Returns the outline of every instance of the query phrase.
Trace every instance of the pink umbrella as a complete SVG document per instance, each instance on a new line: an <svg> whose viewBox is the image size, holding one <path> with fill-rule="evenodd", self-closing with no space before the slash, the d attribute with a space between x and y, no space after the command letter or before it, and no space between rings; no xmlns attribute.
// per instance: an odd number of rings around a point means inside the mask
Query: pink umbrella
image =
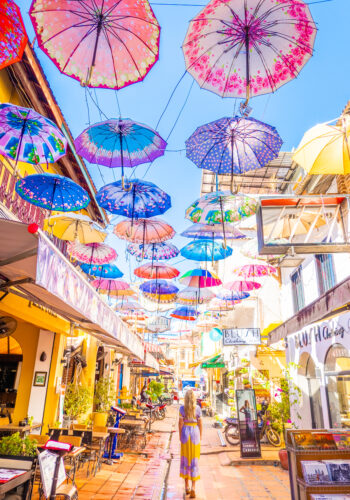
<svg viewBox="0 0 350 500"><path fill-rule="evenodd" d="M76 241L72 242L69 242L67 246L67 251L69 255L79 261L88 264L104 265L111 262L117 258L117 252L111 247L107 245L99 243L93 243L83 244Z"/></svg>
<svg viewBox="0 0 350 500"><path fill-rule="evenodd" d="M121 280L107 279L101 278L103 279L96 279L91 282L91 285L98 291L102 293L107 293L108 295L117 293L117 295L119 291L130 289L129 284Z"/></svg>
<svg viewBox="0 0 350 500"><path fill-rule="evenodd" d="M208 306L208 310L211 311L216 311L223 312L233 310L234 306L239 303L241 303L241 301L228 301L217 298L213 298L210 302Z"/></svg>
<svg viewBox="0 0 350 500"><path fill-rule="evenodd" d="M172 238L175 234L174 230L168 223L156 218L150 219L138 219L137 221L129 219L124 220L117 224L114 229L114 232L119 238L144 245L150 243L160 243Z"/></svg>
<svg viewBox="0 0 350 500"><path fill-rule="evenodd" d="M247 292L251 291L255 289L259 289L262 285L260 283L252 281L232 281L234 282L229 282L223 285L224 288L233 291L240 292Z"/></svg>
<svg viewBox="0 0 350 500"><path fill-rule="evenodd" d="M200 269L195 269L187 272L178 279L185 285L189 287L199 288L205 288L209 287L218 286L222 284L222 282L216 274L206 270Z"/></svg>
<svg viewBox="0 0 350 500"><path fill-rule="evenodd" d="M265 277L273 275L277 273L277 269L270 265L258 264L248 264L237 268L233 271L237 276L242 277L246 279L252 277Z"/></svg>

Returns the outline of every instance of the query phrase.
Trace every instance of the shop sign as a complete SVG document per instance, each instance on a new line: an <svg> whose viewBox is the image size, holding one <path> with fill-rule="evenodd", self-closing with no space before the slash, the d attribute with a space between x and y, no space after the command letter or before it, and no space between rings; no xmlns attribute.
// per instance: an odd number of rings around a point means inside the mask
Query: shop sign
<svg viewBox="0 0 350 500"><path fill-rule="evenodd" d="M223 338L223 346L246 345L261 345L261 339L260 328L235 328L233 329L223 329L222 331L223 335L222 340Z"/></svg>
<svg viewBox="0 0 350 500"><path fill-rule="evenodd" d="M350 334L350 315L346 315L330 321L311 325L296 334L286 338L286 347L289 348L294 344L294 348L298 349L302 349L314 343L320 343L330 339L334 338L338 341L343 339Z"/></svg>
<svg viewBox="0 0 350 500"><path fill-rule="evenodd" d="M240 438L240 449L242 458L253 457L261 457L260 439L257 415L255 392L253 389L245 389L241 390L236 390L236 399Z"/></svg>

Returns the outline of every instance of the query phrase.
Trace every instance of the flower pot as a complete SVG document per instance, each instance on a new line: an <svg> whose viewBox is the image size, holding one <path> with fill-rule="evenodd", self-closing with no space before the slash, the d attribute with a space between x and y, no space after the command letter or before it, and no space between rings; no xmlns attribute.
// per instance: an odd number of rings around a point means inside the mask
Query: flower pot
<svg viewBox="0 0 350 500"><path fill-rule="evenodd" d="M285 449L280 449L279 452L279 457L281 465L284 470L288 470L289 468L288 461L288 457L287 450Z"/></svg>
<svg viewBox="0 0 350 500"><path fill-rule="evenodd" d="M106 427L107 423L108 415L108 413L104 412L93 412L92 417L93 415L93 425L96 426L102 427Z"/></svg>

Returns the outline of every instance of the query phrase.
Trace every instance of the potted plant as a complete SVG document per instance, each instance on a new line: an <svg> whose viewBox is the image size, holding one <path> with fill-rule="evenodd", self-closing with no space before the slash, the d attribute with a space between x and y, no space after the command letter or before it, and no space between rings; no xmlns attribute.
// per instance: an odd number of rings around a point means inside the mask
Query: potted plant
<svg viewBox="0 0 350 500"><path fill-rule="evenodd" d="M22 438L18 432L4 437L0 439L0 455L17 456L32 457L36 457L37 445L37 441L29 439L30 438L26 436Z"/></svg>
<svg viewBox="0 0 350 500"><path fill-rule="evenodd" d="M164 385L160 382L158 382L154 380L152 380L149 384L148 388L147 393L153 402L157 402L159 398L164 392Z"/></svg>
<svg viewBox="0 0 350 500"><path fill-rule="evenodd" d="M106 426L109 411L115 399L115 392L113 379L109 377L101 377L95 385L94 399L94 403L95 409L93 413L93 419L94 425L99 426Z"/></svg>
<svg viewBox="0 0 350 500"><path fill-rule="evenodd" d="M64 405L64 411L69 420L69 424L75 420L76 420L87 412L91 407L92 399L90 390L86 387L76 384L72 383L67 386L65 394Z"/></svg>

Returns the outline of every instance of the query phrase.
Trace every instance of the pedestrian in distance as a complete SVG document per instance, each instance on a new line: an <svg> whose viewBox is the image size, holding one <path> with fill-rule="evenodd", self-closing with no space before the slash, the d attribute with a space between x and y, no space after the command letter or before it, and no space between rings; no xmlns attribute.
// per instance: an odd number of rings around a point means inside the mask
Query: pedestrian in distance
<svg viewBox="0 0 350 500"><path fill-rule="evenodd" d="M202 434L202 428L201 409L196 403L195 393L191 390L187 390L184 400L184 405L179 408L179 435L181 443L180 475L185 481L185 485L186 495L190 495L190 498L195 498L195 483L200 478L199 471L200 445ZM188 487L191 480L191 489Z"/></svg>

